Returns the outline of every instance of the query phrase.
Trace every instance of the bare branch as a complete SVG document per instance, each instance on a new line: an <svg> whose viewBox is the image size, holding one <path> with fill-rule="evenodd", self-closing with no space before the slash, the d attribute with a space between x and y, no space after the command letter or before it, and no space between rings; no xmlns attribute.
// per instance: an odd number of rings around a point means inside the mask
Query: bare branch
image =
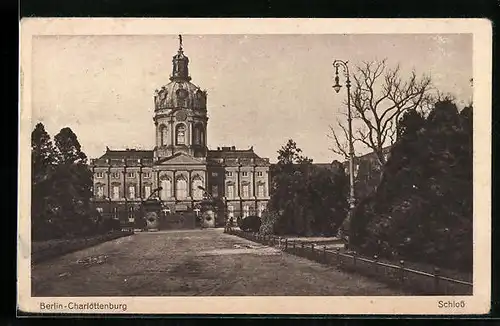
<svg viewBox="0 0 500 326"><path fill-rule="evenodd" d="M348 151L348 145L346 142L342 143L340 141L336 131L335 130L332 126L330 126L331 134L327 135L330 139L334 140L335 144L334 147L331 147L330 150L335 153L339 155L343 155L346 159L349 156ZM341 125L340 121L337 121L339 126L340 126L343 131L344 135L343 134L343 139L348 139L348 134L345 128Z"/></svg>

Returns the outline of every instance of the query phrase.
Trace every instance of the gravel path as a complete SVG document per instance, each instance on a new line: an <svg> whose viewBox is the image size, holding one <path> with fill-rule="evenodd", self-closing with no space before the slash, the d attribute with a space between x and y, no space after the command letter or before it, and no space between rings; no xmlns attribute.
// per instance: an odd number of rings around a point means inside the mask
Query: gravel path
<svg viewBox="0 0 500 326"><path fill-rule="evenodd" d="M217 296L242 296L246 295L275 296L302 296L313 295L317 296L376 295L383 296L404 294L381 283L361 276L340 271L334 267L326 266L233 236L225 234L218 229L141 233L107 242L102 244L34 265L32 269L32 296Z"/></svg>

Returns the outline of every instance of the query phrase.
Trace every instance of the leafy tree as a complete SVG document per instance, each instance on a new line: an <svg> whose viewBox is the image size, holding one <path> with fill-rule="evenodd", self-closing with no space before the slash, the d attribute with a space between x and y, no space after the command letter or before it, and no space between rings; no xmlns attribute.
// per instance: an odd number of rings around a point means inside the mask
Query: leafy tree
<svg viewBox="0 0 500 326"><path fill-rule="evenodd" d="M59 133L55 137L55 143L59 151L58 160L60 164L80 164L85 165L87 162L87 157L81 150L81 146L75 134L69 127L66 127L61 129Z"/></svg>
<svg viewBox="0 0 500 326"><path fill-rule="evenodd" d="M55 143L59 152L57 170L56 169L57 177L55 184L55 190L61 206L61 217L60 224L70 233L76 234L82 232L86 232L91 227L90 206L90 201L92 194L92 175L87 165L87 157L81 150L81 146L76 136L70 128L67 127L62 129L55 137Z"/></svg>
<svg viewBox="0 0 500 326"><path fill-rule="evenodd" d="M447 267L471 269L472 263L472 108L466 108L460 114L451 100L444 100L436 103L427 118L415 112L409 112L404 115L398 127L398 139L391 151L391 155L384 168L382 179L375 193L361 202L356 209L353 221L354 236L352 241L365 252L426 262Z"/></svg>
<svg viewBox="0 0 500 326"><path fill-rule="evenodd" d="M267 210L264 215L261 230L266 233L272 232L280 234L295 234L308 236L315 234L332 234L345 217L347 206L347 178L340 162L334 162L329 169L313 165L312 160L302 155L302 151L292 139L278 151L278 162L274 167L270 201Z"/></svg>
<svg viewBox="0 0 500 326"><path fill-rule="evenodd" d="M50 236L49 232L50 226L59 208L57 201L53 194L55 169L55 165L57 158L57 152L51 141L50 137L42 123L38 123L33 130L31 137L32 163L32 198L31 209L32 235L34 239L41 238L45 236Z"/></svg>

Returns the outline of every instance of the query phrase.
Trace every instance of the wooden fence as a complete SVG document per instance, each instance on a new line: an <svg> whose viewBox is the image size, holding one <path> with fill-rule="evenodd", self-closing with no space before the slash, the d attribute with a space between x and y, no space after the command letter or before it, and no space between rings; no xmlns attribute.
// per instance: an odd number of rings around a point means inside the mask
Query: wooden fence
<svg viewBox="0 0 500 326"><path fill-rule="evenodd" d="M336 266L341 269L358 273L365 276L372 277L388 284L406 290L414 295L472 295L473 284L469 282L453 279L440 275L439 268L435 268L432 274L405 267L405 263L402 259L397 266L379 261L375 255L372 260L358 255L354 252L350 253L341 252L340 247L335 250L327 250L326 246L320 247L313 243L307 243L296 241L290 241L284 238L256 233L245 232L238 229L231 228L225 230L226 233L234 235L259 243L270 246L276 247L285 252L315 261L324 264Z"/></svg>

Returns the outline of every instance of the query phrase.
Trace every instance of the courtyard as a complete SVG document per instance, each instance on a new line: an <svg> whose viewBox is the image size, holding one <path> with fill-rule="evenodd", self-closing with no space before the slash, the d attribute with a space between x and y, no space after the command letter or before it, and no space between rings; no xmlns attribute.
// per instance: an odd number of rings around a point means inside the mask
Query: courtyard
<svg viewBox="0 0 500 326"><path fill-rule="evenodd" d="M32 265L32 295L37 297L78 296L366 296L375 295L379 296L404 295L400 291L390 288L386 285L365 277L340 271L336 267L323 265L295 256L234 236L223 233L221 229L167 231L143 233L117 239L47 261Z"/></svg>

